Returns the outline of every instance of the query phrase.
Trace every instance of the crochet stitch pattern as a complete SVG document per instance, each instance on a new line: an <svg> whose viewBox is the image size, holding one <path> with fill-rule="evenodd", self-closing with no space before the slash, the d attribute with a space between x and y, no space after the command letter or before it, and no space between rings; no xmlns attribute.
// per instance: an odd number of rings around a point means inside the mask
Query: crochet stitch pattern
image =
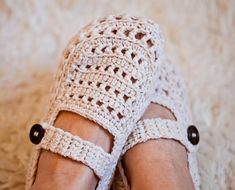
<svg viewBox="0 0 235 190"><path fill-rule="evenodd" d="M197 146L191 144L188 139L187 134L187 127L192 125L191 113L188 104L189 106L185 85L178 72L172 63L165 56L165 61L162 61L161 66L157 68L158 70L158 78L156 82L155 94L152 100L153 103L157 103L169 109L175 115L176 121L158 118L154 119L145 119L138 122L135 130L131 134L128 139L123 151L123 155L129 149L133 147L139 143L145 142L151 139L160 139L158 138L173 139L178 141L186 147L188 158L188 165L191 176L196 190L200 189L200 181L198 171L196 156ZM119 162L115 176L114 180L113 185L114 190L126 190L130 189L121 162Z"/></svg>
<svg viewBox="0 0 235 190"><path fill-rule="evenodd" d="M163 56L163 43L161 34L158 25L146 19L123 15L117 16L109 16L93 22L81 30L71 41L66 48L57 73L55 82L52 88L49 110L42 122L42 126L46 131L42 141L33 150L26 179L26 189L30 188L34 182L37 170L37 164L41 149L46 149L77 161L80 161L91 168L99 178L97 190L104 190L109 189L116 165L121 154L124 145L129 135L132 131L137 121L142 115L149 104L154 90L153 85L157 75L157 68L160 64ZM62 110L74 112L79 114L97 123L113 135L114 139L112 153L107 153L100 147L71 134L60 129L56 129L53 125L57 115Z"/></svg>

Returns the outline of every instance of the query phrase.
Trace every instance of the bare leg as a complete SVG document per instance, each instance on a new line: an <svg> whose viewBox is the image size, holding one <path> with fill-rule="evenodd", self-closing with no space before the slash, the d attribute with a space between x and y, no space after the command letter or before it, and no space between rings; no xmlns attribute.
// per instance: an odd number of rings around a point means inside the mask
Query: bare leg
<svg viewBox="0 0 235 190"><path fill-rule="evenodd" d="M76 189L91 190L95 188L99 179L90 168L83 164L50 152L43 150L40 156L37 173L36 179L34 184L31 190L65 190L63 189L71 190ZM74 113L68 112L61 112L58 117L55 123L55 127L61 128L75 135L79 136L83 139L91 142L102 147L105 151L110 152L112 147L113 137L99 125Z"/></svg>
<svg viewBox="0 0 235 190"><path fill-rule="evenodd" d="M145 143L139 144L134 147L127 152L124 157L123 162L126 174L132 190L151 190L155 189L168 190L192 190L194 189L191 177L188 169L187 162L187 157L186 150L183 145L173 140L161 139L156 140L151 140ZM158 118L175 120L173 114L167 109L157 104L151 104L148 108L143 117L144 118Z"/></svg>

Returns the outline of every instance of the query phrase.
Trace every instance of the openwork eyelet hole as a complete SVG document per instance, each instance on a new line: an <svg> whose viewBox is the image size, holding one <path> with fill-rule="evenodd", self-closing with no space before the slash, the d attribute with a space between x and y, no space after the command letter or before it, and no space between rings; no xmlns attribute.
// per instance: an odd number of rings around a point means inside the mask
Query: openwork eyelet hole
<svg viewBox="0 0 235 190"><path fill-rule="evenodd" d="M134 59L136 55L135 53L131 53L131 58Z"/></svg>
<svg viewBox="0 0 235 190"><path fill-rule="evenodd" d="M120 119L124 118L124 115L123 115L119 112L117 115L118 118Z"/></svg>
<svg viewBox="0 0 235 190"><path fill-rule="evenodd" d="M125 102L130 98L126 95L124 95L123 98Z"/></svg>
<svg viewBox="0 0 235 190"><path fill-rule="evenodd" d="M120 92L117 90L114 91L114 92L117 97Z"/></svg>
<svg viewBox="0 0 235 190"><path fill-rule="evenodd" d="M104 54L106 49L107 47L107 45L105 48L104 46L101 50Z"/></svg>
<svg viewBox="0 0 235 190"><path fill-rule="evenodd" d="M94 99L92 97L88 97L88 101L90 102Z"/></svg>
<svg viewBox="0 0 235 190"><path fill-rule="evenodd" d="M140 40L147 34L145 34L141 32L140 32L136 34L135 37L136 39Z"/></svg>
<svg viewBox="0 0 235 190"><path fill-rule="evenodd" d="M127 49L122 49L121 51L123 55L125 55L127 51Z"/></svg>
<svg viewBox="0 0 235 190"><path fill-rule="evenodd" d="M92 48L91 51L93 53L95 53L96 48Z"/></svg>
<svg viewBox="0 0 235 190"><path fill-rule="evenodd" d="M104 31L100 31L99 34L102 35L104 34Z"/></svg>
<svg viewBox="0 0 235 190"><path fill-rule="evenodd" d="M130 30L125 30L125 31L124 33L126 37L128 37L130 33Z"/></svg>
<svg viewBox="0 0 235 190"><path fill-rule="evenodd" d="M110 86L106 86L105 89L107 92L109 91L111 87Z"/></svg>
<svg viewBox="0 0 235 190"><path fill-rule="evenodd" d="M104 104L100 101L98 101L96 103L98 106L102 106Z"/></svg>
<svg viewBox="0 0 235 190"><path fill-rule="evenodd" d="M92 65L86 65L86 67L88 70L91 66Z"/></svg>
<svg viewBox="0 0 235 190"><path fill-rule="evenodd" d="M150 39L146 41L149 48L150 48L154 45L151 39Z"/></svg>
<svg viewBox="0 0 235 190"><path fill-rule="evenodd" d="M133 84L136 83L137 79L136 79L133 77L131 77L131 80Z"/></svg>
<svg viewBox="0 0 235 190"><path fill-rule="evenodd" d="M126 75L127 75L124 71L122 74L122 75L124 79Z"/></svg>
<svg viewBox="0 0 235 190"><path fill-rule="evenodd" d="M114 71L115 75L118 71L120 69L117 67L115 67L113 71Z"/></svg>
<svg viewBox="0 0 235 190"><path fill-rule="evenodd" d="M117 30L115 29L111 31L112 33L116 35L117 34Z"/></svg>
<svg viewBox="0 0 235 190"><path fill-rule="evenodd" d="M143 62L142 58L141 60L140 58L138 61L139 64L142 64Z"/></svg>
<svg viewBox="0 0 235 190"><path fill-rule="evenodd" d="M110 113L114 110L112 107L108 106L107 108Z"/></svg>
<svg viewBox="0 0 235 190"><path fill-rule="evenodd" d="M117 48L118 47L114 47L111 49L114 54L115 52Z"/></svg>
<svg viewBox="0 0 235 190"><path fill-rule="evenodd" d="M101 85L101 83L99 82L95 85L99 88Z"/></svg>
<svg viewBox="0 0 235 190"><path fill-rule="evenodd" d="M110 65L106 66L104 70L107 71L109 69Z"/></svg>

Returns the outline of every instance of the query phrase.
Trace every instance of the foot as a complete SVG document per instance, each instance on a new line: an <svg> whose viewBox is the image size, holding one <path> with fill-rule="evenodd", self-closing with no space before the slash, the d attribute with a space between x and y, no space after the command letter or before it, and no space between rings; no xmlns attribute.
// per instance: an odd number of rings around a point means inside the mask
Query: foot
<svg viewBox="0 0 235 190"><path fill-rule="evenodd" d="M150 140L145 143L138 144L126 152L123 158L123 162L125 173L129 182L131 189L135 190L139 190L143 189L148 190L158 189L165 190L194 190L193 184L190 173L188 167L187 155L185 147L175 140L159 139L157 140ZM157 104L151 104L148 108L144 115L142 119L153 118L160 118L164 119L175 120L174 115L167 109Z"/></svg>
<svg viewBox="0 0 235 190"><path fill-rule="evenodd" d="M57 154L44 150L42 150L39 161L36 179L34 184L31 190L65 190L63 189L72 190L79 189L90 190L95 189L98 181L98 177L94 173L89 167L83 164L61 156ZM55 127L58 127L75 135L79 136L85 140L87 140L103 148L107 152L111 152L112 142L113 140L111 135L99 125L89 120L74 113L70 112L61 112L58 117L55 123Z"/></svg>

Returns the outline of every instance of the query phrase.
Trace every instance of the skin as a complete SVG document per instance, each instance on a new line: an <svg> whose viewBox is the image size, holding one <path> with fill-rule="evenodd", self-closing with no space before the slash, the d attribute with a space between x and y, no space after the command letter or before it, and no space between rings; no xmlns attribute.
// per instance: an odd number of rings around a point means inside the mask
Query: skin
<svg viewBox="0 0 235 190"><path fill-rule="evenodd" d="M156 189L167 190L194 190L193 185L187 164L187 157L186 150L183 145L173 140L160 139L156 140L149 140L148 142L139 144L135 146L126 153L123 158L123 163L125 172L132 190L152 190ZM81 189L86 190L94 190L97 184L99 179L90 168L80 162L76 162L53 153L43 150L40 156L36 178L32 188L32 190L64 190L65 188L69 190ZM110 152L112 147L113 137L99 125L77 114L69 112L61 112L57 118L55 123L55 127L59 127L71 133L102 147L106 152ZM167 109L157 104L150 104L142 118L161 118L175 120L174 115Z"/></svg>
<svg viewBox="0 0 235 190"><path fill-rule="evenodd" d="M185 147L177 141L168 139L159 139L157 140L150 140L144 143L138 144L131 149L127 151L123 158L123 162L125 173L132 190L153 190L157 189L162 190L194 190L192 179L188 169L187 160L187 155ZM156 118L158 117L164 119L175 120L174 115L167 109L157 104L150 104L150 105L144 114L142 118Z"/></svg>

